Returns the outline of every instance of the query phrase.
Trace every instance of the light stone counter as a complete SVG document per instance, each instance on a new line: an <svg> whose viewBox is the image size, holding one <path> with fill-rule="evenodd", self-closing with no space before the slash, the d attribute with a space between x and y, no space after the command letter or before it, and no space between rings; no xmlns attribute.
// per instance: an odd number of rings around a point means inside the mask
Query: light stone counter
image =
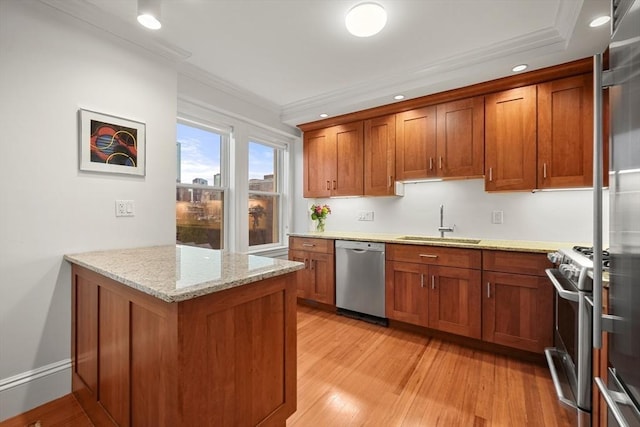
<svg viewBox="0 0 640 427"><path fill-rule="evenodd" d="M285 260L182 245L171 245L151 247L102 251L65 255L67 261L81 266L126 285L167 302L179 302L231 288L296 271L304 268L304 264Z"/></svg>
<svg viewBox="0 0 640 427"><path fill-rule="evenodd" d="M401 234L366 233L358 232L307 232L303 233L289 233L290 236L298 237L332 239L364 241L405 244L435 246L440 246L466 248L539 253L549 253L563 247L571 247L577 244L588 246L590 245L579 242L553 242L531 241L507 240L475 239L450 236L443 239L437 236L426 236ZM411 240L403 239L404 236L416 237L434 240ZM469 240L479 240L478 243L469 243Z"/></svg>

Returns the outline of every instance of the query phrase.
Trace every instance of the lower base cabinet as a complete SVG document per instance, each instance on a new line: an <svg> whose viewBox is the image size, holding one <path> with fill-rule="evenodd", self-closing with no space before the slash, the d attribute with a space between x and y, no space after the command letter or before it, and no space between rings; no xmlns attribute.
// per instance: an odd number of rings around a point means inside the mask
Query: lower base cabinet
<svg viewBox="0 0 640 427"><path fill-rule="evenodd" d="M456 250L428 247L422 249L418 246L387 245L386 278L386 316L390 319L531 352L542 353L545 347L553 345L553 288L543 271L551 265L544 254L483 250L481 259L479 250ZM437 263L457 263L455 268ZM408 263L413 255L416 261Z"/></svg>
<svg viewBox="0 0 640 427"><path fill-rule="evenodd" d="M304 263L305 269L296 271L297 296L300 298L314 301L329 305L335 305L335 271L334 248L334 241L326 239L314 239L294 237L290 237L289 250L289 260Z"/></svg>
<svg viewBox="0 0 640 427"><path fill-rule="evenodd" d="M553 346L554 290L544 270L552 266L545 254L541 254L501 251L483 251L483 283L485 287L482 304L483 320L482 340L535 353L542 353L545 347Z"/></svg>

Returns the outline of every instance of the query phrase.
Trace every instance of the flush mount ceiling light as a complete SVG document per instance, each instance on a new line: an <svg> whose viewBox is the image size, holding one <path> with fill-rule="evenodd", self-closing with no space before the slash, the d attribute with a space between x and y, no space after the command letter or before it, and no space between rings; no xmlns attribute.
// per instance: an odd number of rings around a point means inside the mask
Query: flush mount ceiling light
<svg viewBox="0 0 640 427"><path fill-rule="evenodd" d="M350 9L346 16L345 24L349 32L356 37L369 37L374 35L381 31L386 24L387 16L385 9L377 3L361 3Z"/></svg>
<svg viewBox="0 0 640 427"><path fill-rule="evenodd" d="M319 115L321 118L325 118L328 117L328 114L324 113L322 113Z"/></svg>
<svg viewBox="0 0 640 427"><path fill-rule="evenodd" d="M138 15L137 19L140 24L149 29L156 30L161 28L160 16L161 8L160 0L138 0Z"/></svg>
<svg viewBox="0 0 640 427"><path fill-rule="evenodd" d="M401 94L394 96L394 99L397 100L401 100L405 98L405 96L403 95L399 95Z"/></svg>
<svg viewBox="0 0 640 427"><path fill-rule="evenodd" d="M611 18L609 17L611 16L601 16L592 20L589 25L591 27L598 27L603 25L609 22Z"/></svg>
<svg viewBox="0 0 640 427"><path fill-rule="evenodd" d="M520 72L525 70L529 66L526 64L521 64L513 67L512 70L514 72Z"/></svg>

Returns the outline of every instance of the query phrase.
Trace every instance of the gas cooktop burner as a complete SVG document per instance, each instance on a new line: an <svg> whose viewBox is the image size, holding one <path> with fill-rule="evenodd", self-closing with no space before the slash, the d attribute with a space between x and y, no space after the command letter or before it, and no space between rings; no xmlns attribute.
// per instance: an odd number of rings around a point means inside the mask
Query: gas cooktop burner
<svg viewBox="0 0 640 427"><path fill-rule="evenodd" d="M573 250L583 255L589 259L593 261L593 247L579 246L573 246ZM608 250L603 250L602 255L603 269L608 270L610 265L610 255Z"/></svg>

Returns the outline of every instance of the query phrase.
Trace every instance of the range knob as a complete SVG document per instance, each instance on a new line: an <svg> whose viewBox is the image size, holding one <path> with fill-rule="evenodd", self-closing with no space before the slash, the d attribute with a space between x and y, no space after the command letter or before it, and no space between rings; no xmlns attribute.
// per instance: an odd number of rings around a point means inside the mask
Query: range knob
<svg viewBox="0 0 640 427"><path fill-rule="evenodd" d="M547 254L548 259L554 264L559 264L561 263L563 259L563 255L561 253L557 252L553 252Z"/></svg>
<svg viewBox="0 0 640 427"><path fill-rule="evenodd" d="M580 273L580 269L573 265L569 264L560 264L559 269L560 273L565 277L570 280L578 280Z"/></svg>

